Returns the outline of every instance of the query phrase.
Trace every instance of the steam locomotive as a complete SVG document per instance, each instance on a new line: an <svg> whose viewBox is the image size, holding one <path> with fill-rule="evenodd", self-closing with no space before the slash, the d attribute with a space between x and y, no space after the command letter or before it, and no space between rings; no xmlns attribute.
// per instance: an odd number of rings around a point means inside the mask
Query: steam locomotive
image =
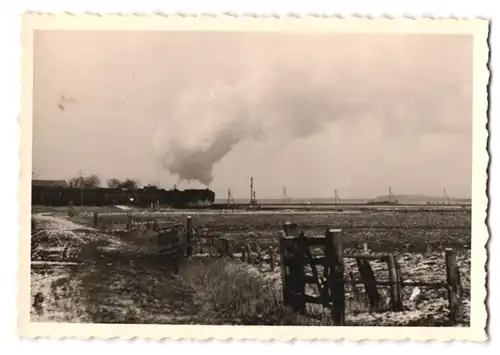
<svg viewBox="0 0 500 355"><path fill-rule="evenodd" d="M135 190L119 188L78 188L51 186L40 186L32 185L32 205L66 206L71 202L75 205L99 206L112 205L127 205L141 207L146 207L157 203L174 208L204 208L211 207L215 199L215 193L208 189L167 190L154 187L145 187Z"/></svg>

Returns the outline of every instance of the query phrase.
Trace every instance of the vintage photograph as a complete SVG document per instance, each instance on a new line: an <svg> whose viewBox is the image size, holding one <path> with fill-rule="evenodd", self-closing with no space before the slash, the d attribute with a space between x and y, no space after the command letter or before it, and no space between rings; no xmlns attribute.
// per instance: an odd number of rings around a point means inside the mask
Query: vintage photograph
<svg viewBox="0 0 500 355"><path fill-rule="evenodd" d="M487 44L488 22L475 20L451 21L425 20L418 26L384 20L360 21L316 19L303 22L267 19L260 25L257 19L208 20L206 29L201 18L134 20L134 15L116 22L89 16L85 21L58 20L58 16L26 15L24 19L23 100L21 156L25 185L20 186L21 212L20 275L28 282L20 291L20 322L28 326L101 324L120 325L265 326L354 327L382 328L385 339L399 327L407 339L415 328L446 329L450 337L470 329L485 334L486 200Z"/></svg>

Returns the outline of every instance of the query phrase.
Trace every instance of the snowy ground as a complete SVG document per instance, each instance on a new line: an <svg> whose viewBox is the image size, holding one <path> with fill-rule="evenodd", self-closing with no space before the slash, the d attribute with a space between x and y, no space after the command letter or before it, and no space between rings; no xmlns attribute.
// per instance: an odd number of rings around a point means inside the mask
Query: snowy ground
<svg viewBox="0 0 500 355"><path fill-rule="evenodd" d="M158 260L156 247L150 239L139 236L114 235L72 222L66 217L55 217L48 214L34 214L36 227L32 235L31 293L33 301L31 317L33 321L150 323L196 323L196 308L191 302L192 290L181 280L170 273ZM445 325L448 317L448 304L446 290L427 290L422 287L420 297L415 301L408 300L413 289L403 288L404 311L396 313L390 311L369 313L365 301L355 301L350 287L347 287L347 303L346 322L350 325ZM399 255L403 279L407 281L446 281L444 254L437 252L428 254L406 253ZM460 325L467 326L470 316L470 250L458 251L457 260L464 289ZM250 274L257 275L267 282L272 282L278 293L281 288L281 277L278 263L271 272L267 259L256 265L237 264L238 270ZM377 280L388 280L386 263L371 262ZM346 258L346 270L356 272L355 260ZM380 288L383 300L387 301L388 289ZM360 292L364 298L362 286L358 286ZM317 306L313 311L318 312Z"/></svg>
<svg viewBox="0 0 500 355"><path fill-rule="evenodd" d="M379 286L378 289L381 296L382 310L368 313L369 303L363 285L356 285L357 291L361 298L356 301L352 286L348 285L346 289L346 325L395 326L439 326L448 325L449 319L448 294L446 288L436 289L419 286L417 291L414 287L406 287L402 289L403 312L390 312L390 286ZM407 253L399 255L398 261L402 267L401 272L403 280L407 282L446 282L446 266L444 253L434 252L425 255L414 253ZM460 299L461 304L458 317L458 326L469 326L470 320L470 250L465 250L457 253L457 263L461 275L462 291ZM279 267L275 267L271 272L268 262L247 267L249 272L260 272L266 279L275 281L275 287L281 290L281 276ZM379 261L370 261L377 281L389 281L387 263ZM345 272L353 272L356 279L361 279L354 258L345 258ZM328 310L316 305L308 305L307 309L312 313L321 314L324 318L329 316ZM319 294L316 286L308 285L305 292L315 297ZM413 299L409 299L414 291L419 295Z"/></svg>

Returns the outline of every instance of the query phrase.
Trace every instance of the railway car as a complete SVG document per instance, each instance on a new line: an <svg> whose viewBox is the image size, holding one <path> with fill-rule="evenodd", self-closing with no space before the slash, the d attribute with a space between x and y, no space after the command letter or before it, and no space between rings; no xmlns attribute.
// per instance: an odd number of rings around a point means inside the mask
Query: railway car
<svg viewBox="0 0 500 355"><path fill-rule="evenodd" d="M71 202L75 205L80 205L80 204L93 206L116 205L133 205L145 207L158 202L162 205L166 205L175 208L206 208L212 206L215 200L215 193L208 189L168 190L151 187L146 187L135 190L131 190L119 188L78 188L55 186L44 186L32 185L32 205L66 206Z"/></svg>

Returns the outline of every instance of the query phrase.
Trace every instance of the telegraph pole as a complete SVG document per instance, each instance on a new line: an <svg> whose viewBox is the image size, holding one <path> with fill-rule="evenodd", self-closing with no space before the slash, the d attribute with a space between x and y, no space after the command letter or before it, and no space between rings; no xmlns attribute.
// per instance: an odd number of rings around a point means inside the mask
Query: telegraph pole
<svg viewBox="0 0 500 355"><path fill-rule="evenodd" d="M80 187L81 197L80 195L81 199L81 210L83 213L83 182L84 184L83 177L83 171L84 170L80 169Z"/></svg>
<svg viewBox="0 0 500 355"><path fill-rule="evenodd" d="M253 204L254 203L253 198L254 198L253 185L254 178L252 177L250 177L250 204Z"/></svg>
<svg viewBox="0 0 500 355"><path fill-rule="evenodd" d="M337 189L335 189L334 192L334 204L340 204L340 198L339 198Z"/></svg>

